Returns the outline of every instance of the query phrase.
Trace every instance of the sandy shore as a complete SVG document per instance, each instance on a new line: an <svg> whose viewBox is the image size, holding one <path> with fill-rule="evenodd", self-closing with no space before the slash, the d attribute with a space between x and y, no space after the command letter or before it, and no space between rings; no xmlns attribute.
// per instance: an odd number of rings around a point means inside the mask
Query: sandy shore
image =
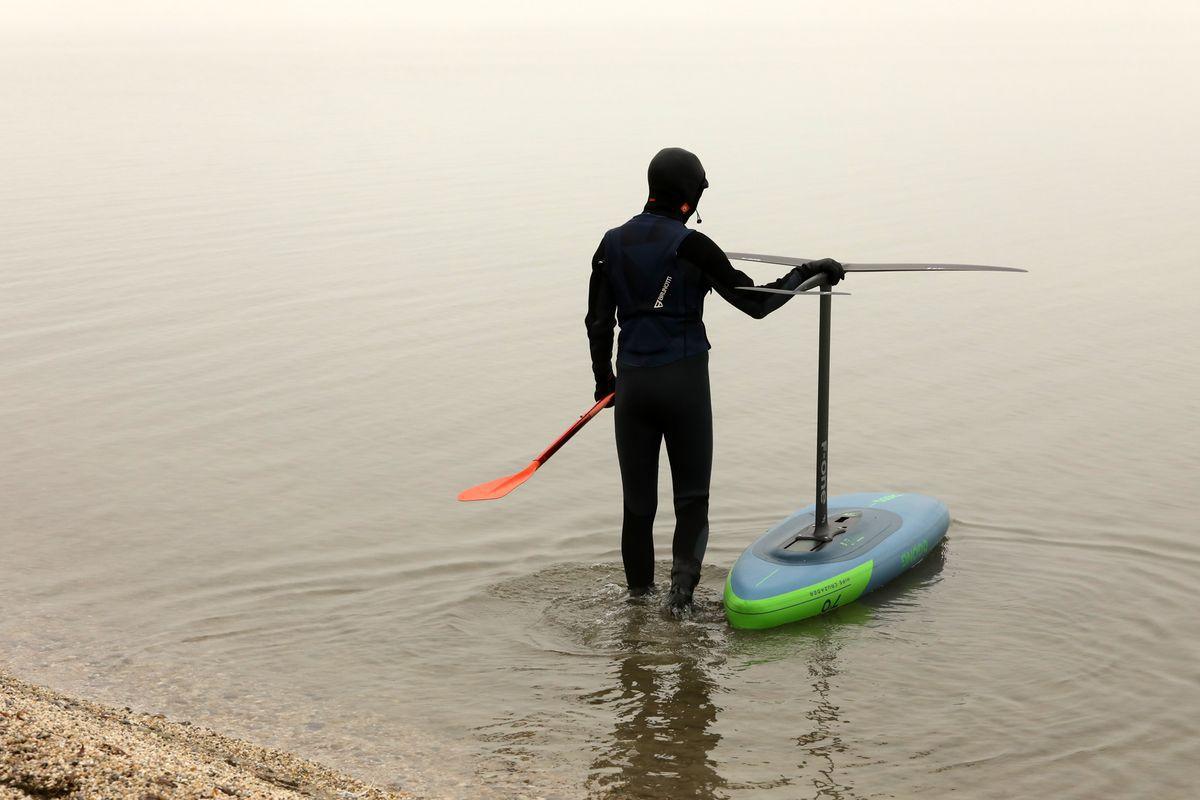
<svg viewBox="0 0 1200 800"><path fill-rule="evenodd" d="M185 722L170 722L162 716L120 710L67 696L18 680L0 671L0 800L23 798L135 798L139 800L178 798L327 798L337 800L405 798L410 796L376 788L291 754L250 744Z"/></svg>

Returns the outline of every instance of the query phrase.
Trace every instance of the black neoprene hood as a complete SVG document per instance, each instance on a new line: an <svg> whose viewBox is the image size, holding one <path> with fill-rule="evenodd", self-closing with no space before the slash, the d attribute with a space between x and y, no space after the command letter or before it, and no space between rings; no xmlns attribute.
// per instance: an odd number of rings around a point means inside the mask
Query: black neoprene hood
<svg viewBox="0 0 1200 800"><path fill-rule="evenodd" d="M698 157L694 154L681 148L672 147L660 150L651 161L648 170L648 181L651 197L656 204L669 207L676 207L685 203L694 208L704 189L708 187L705 171Z"/></svg>

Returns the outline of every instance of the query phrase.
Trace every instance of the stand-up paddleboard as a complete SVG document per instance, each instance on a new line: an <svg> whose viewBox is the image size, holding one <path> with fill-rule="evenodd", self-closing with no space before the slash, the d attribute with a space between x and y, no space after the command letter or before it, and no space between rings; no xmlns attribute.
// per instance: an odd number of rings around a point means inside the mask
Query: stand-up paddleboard
<svg viewBox="0 0 1200 800"><path fill-rule="evenodd" d="M726 614L733 627L747 629L769 628L832 611L887 583L916 564L940 544L949 526L949 512L942 502L924 495L863 493L828 497L828 436L831 294L828 286L821 292L818 349L816 502L773 527L741 555L727 577L724 596ZM1021 269L979 265L906 263L902 264L843 264L847 272L922 271L990 271L1025 272ZM727 253L728 258L796 266L808 263L809 259L742 253ZM742 286L743 290L802 295L825 277L817 274L793 291Z"/></svg>
<svg viewBox="0 0 1200 800"><path fill-rule="evenodd" d="M728 575L723 599L732 626L743 629L769 628L828 612L880 587L919 563L942 541L950 522L947 507L937 499L917 494L860 493L829 497L828 510L831 541L814 538L815 505L802 509L772 528L741 555Z"/></svg>

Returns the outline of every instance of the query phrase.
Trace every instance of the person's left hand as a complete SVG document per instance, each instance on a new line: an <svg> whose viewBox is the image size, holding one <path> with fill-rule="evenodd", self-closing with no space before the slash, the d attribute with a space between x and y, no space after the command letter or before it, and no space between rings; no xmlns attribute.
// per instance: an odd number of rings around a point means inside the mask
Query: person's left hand
<svg viewBox="0 0 1200 800"><path fill-rule="evenodd" d="M845 276L845 269L841 263L831 258L826 258L810 262L806 266L810 271L810 275L814 275L820 272L825 273L828 283L831 287L837 285Z"/></svg>

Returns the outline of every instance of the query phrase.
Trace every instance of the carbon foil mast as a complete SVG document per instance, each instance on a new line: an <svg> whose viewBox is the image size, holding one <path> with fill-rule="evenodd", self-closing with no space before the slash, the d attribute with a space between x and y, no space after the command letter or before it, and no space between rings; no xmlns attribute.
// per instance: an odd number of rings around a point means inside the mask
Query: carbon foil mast
<svg viewBox="0 0 1200 800"><path fill-rule="evenodd" d="M828 427L829 403L831 316L832 296L822 292L819 313L817 409L816 486L815 524L813 535L818 541L831 541L834 536L829 532L827 503L828 495Z"/></svg>

